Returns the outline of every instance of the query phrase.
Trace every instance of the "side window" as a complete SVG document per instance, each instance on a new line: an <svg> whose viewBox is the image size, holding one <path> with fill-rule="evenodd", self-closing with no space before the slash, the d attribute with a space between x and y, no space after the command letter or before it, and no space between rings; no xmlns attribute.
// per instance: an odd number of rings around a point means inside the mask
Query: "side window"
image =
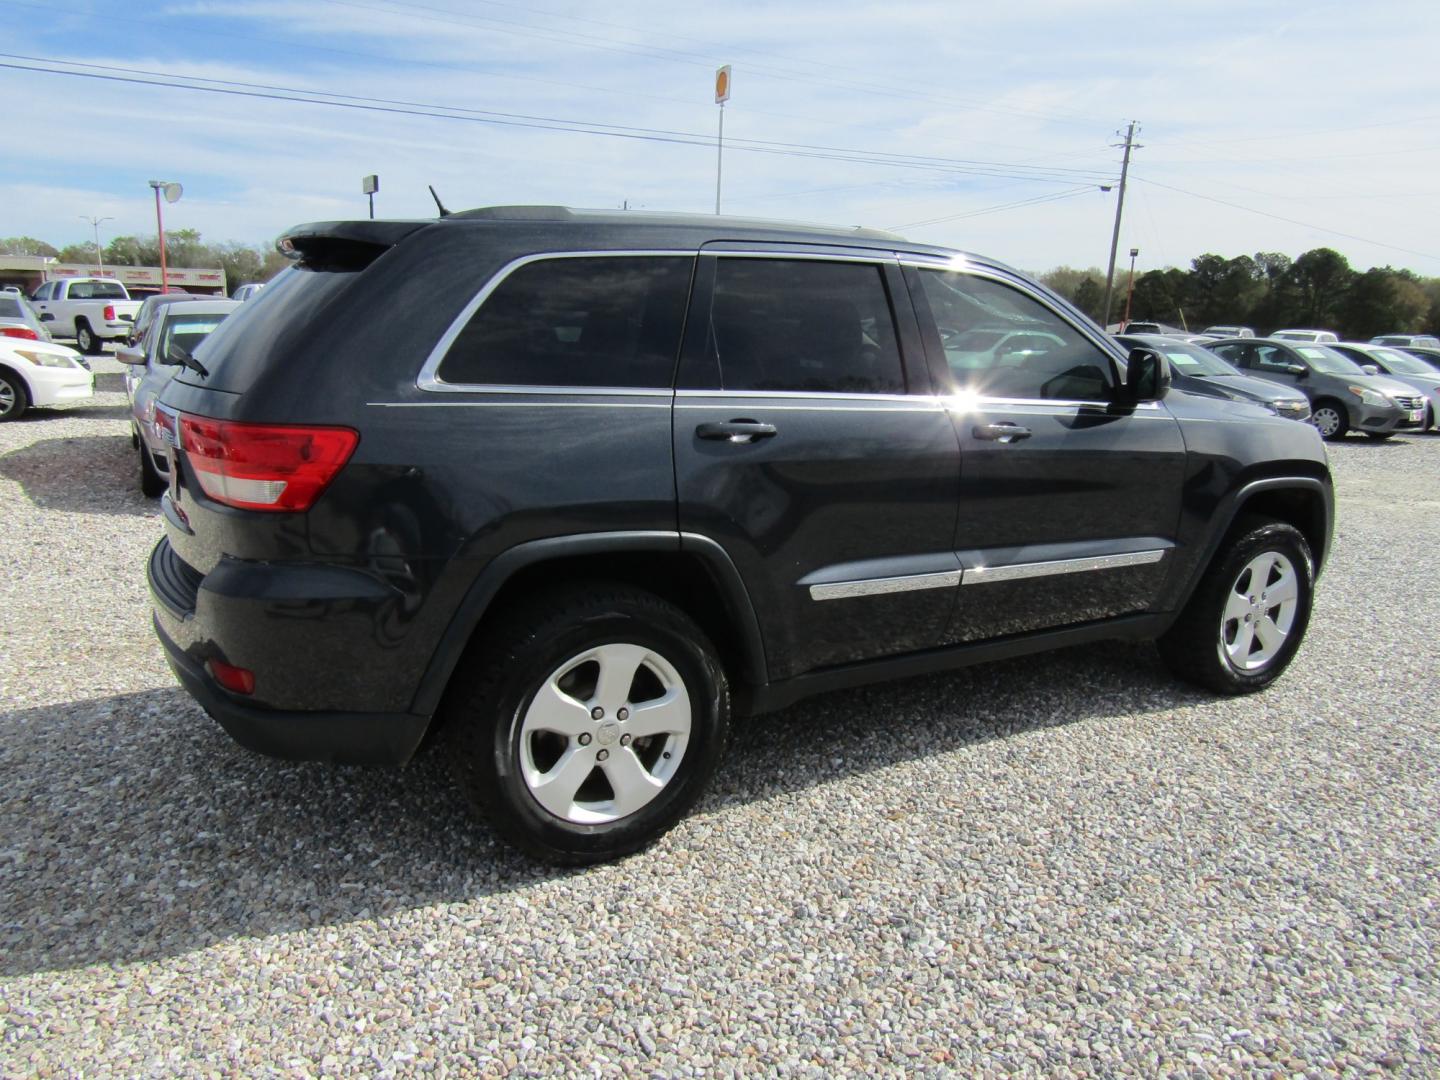
<svg viewBox="0 0 1440 1080"><path fill-rule="evenodd" d="M1240 344L1231 343L1217 346L1209 346L1211 350L1233 365L1239 367L1250 367L1249 355L1251 350Z"/></svg>
<svg viewBox="0 0 1440 1080"><path fill-rule="evenodd" d="M459 384L663 388L671 387L695 259L682 256L607 256L545 259L520 266L508 275L472 316L443 358L437 373L442 381Z"/></svg>
<svg viewBox="0 0 1440 1080"><path fill-rule="evenodd" d="M822 260L735 258L719 258L710 319L709 347L718 364L723 389L831 393L905 393L905 382L892 313L881 267L867 263Z"/></svg>
<svg viewBox="0 0 1440 1080"><path fill-rule="evenodd" d="M1258 369L1275 372L1287 372L1289 367L1296 362L1290 355L1280 348L1273 346L1256 346L1254 350L1254 361L1252 366Z"/></svg>
<svg viewBox="0 0 1440 1080"><path fill-rule="evenodd" d="M967 390L992 397L1094 401L1107 400L1112 383L1112 359L1061 316L1027 294L1008 285L964 272L924 269L919 273L956 391Z"/></svg>
<svg viewBox="0 0 1440 1080"><path fill-rule="evenodd" d="M47 282L39 287L33 295L32 299L43 301L51 299L51 295L56 284L52 282Z"/></svg>

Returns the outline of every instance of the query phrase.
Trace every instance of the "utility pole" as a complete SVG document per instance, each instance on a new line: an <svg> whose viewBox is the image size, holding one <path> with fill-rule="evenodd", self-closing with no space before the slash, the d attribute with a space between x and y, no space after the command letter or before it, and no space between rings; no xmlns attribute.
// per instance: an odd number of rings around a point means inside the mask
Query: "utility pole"
<svg viewBox="0 0 1440 1080"><path fill-rule="evenodd" d="M81 219L91 223L94 230L94 238L97 260L97 265L102 277L104 272L103 255L99 240L98 227L100 223L115 219L108 216L102 217L78 215Z"/></svg>
<svg viewBox="0 0 1440 1080"><path fill-rule="evenodd" d="M1113 281L1128 173L1132 149L1140 148L1133 141L1138 128L1138 122L1131 120L1128 125L1124 143L1115 145L1124 147L1124 153L1108 265L1101 320L1102 326L1108 326L1110 315L1113 286Z"/></svg>

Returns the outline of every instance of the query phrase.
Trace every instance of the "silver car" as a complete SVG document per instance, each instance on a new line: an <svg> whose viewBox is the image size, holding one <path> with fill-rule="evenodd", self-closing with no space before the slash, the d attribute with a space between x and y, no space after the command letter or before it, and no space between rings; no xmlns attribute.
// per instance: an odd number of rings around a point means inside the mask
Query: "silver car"
<svg viewBox="0 0 1440 1080"><path fill-rule="evenodd" d="M40 320L23 295L17 292L6 291L0 294L0 336L51 342L52 337L48 329Z"/></svg>
<svg viewBox="0 0 1440 1080"><path fill-rule="evenodd" d="M1424 361L1395 348L1371 344L1346 342L1329 346L1350 357L1361 365L1373 365L1393 380L1406 384L1424 395L1426 400L1423 430L1440 430L1440 373Z"/></svg>
<svg viewBox="0 0 1440 1080"><path fill-rule="evenodd" d="M121 347L115 358L126 365L125 386L131 409L132 443L140 455L140 488L146 496L155 497L163 493L169 482L169 467L165 444L154 426L155 401L178 369L177 350L190 355L211 331L242 304L232 300L196 300L157 306L143 338L136 345Z"/></svg>

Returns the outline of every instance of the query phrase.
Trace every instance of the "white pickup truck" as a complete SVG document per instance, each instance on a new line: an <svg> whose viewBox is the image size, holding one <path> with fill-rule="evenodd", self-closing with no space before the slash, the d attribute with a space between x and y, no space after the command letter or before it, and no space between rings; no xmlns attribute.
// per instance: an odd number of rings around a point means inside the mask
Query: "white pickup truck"
<svg viewBox="0 0 1440 1080"><path fill-rule="evenodd" d="M128 337L141 302L131 299L124 285L116 281L98 278L76 278L51 281L43 284L32 294L31 305L54 338L75 338L79 350L87 355L100 352L106 340L122 340Z"/></svg>

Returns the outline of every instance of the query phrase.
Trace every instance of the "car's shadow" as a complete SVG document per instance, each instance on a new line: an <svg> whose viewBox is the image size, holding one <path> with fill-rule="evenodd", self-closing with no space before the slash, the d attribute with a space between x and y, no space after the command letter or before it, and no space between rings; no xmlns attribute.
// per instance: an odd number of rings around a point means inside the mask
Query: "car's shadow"
<svg viewBox="0 0 1440 1080"><path fill-rule="evenodd" d="M76 513L102 513L145 516L158 514L158 503L143 496L138 489L139 461L128 434L116 434L43 439L0 455L0 477L18 482L27 498L38 508ZM29 415L17 422L25 424Z"/></svg>
<svg viewBox="0 0 1440 1080"><path fill-rule="evenodd" d="M7 975L181 954L229 939L349 922L522 887L580 870L559 870L532 862L500 844L488 828L473 821L450 779L442 743L402 770L285 763L251 754L235 745L177 688L0 713L0 974ZM1112 715L1156 712L1205 699L1172 683L1148 647L1112 643L820 697L774 715L738 720L730 754L694 815L703 835L706 818L752 802L1031 730ZM686 843L684 822L653 856L665 859L664 846Z"/></svg>

